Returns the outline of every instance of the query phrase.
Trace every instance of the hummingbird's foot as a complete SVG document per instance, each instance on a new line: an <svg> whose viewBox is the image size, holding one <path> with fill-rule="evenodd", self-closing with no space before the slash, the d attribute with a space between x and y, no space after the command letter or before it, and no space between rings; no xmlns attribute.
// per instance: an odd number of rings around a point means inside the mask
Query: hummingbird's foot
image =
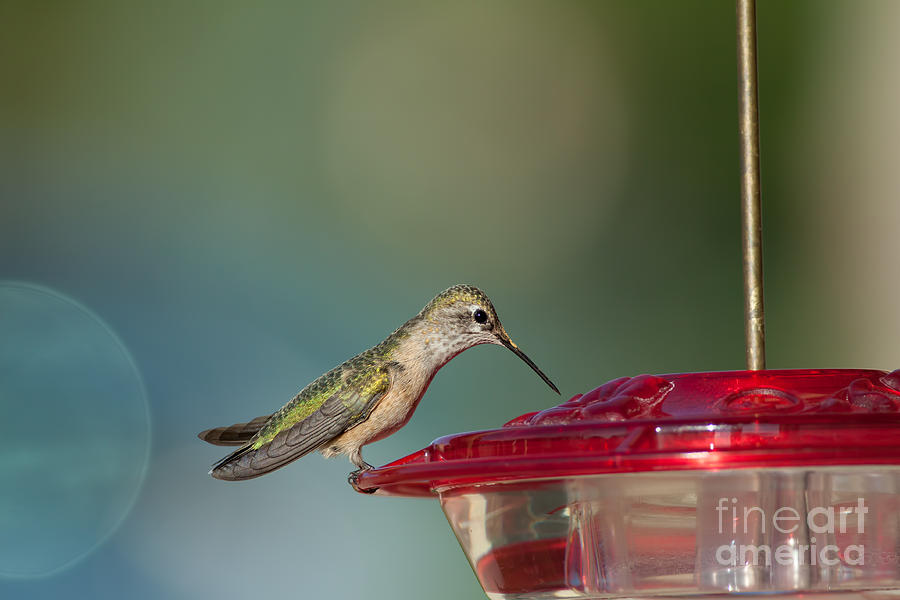
<svg viewBox="0 0 900 600"><path fill-rule="evenodd" d="M362 463L366 465L366 466L355 471L349 474L348 478L348 482L354 490L361 493L370 494L375 493L379 488L361 488L358 483L358 478L361 473L374 468L366 463Z"/></svg>

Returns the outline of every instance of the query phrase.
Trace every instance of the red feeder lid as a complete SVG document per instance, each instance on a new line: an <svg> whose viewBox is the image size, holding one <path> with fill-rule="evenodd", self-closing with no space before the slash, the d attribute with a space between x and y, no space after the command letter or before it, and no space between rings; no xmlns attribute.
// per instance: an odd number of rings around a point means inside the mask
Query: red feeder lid
<svg viewBox="0 0 900 600"><path fill-rule="evenodd" d="M359 487L390 495L427 496L443 490L522 480L553 479L591 474L752 467L793 467L900 463L900 371L836 370L775 370L646 375L619 378L552 408L519 416L498 429L445 436L412 455L360 474Z"/></svg>

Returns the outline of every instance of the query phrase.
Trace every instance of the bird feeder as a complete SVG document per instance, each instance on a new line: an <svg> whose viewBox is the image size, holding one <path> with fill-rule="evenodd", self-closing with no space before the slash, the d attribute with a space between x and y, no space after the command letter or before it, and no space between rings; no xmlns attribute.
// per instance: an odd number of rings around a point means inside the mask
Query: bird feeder
<svg viewBox="0 0 900 600"><path fill-rule="evenodd" d="M747 371L623 376L557 406L518 417L496 429L441 437L423 450L359 475L358 488L387 495L437 497L482 587L490 598L640 598L748 593L867 600L900 594L900 371L854 370L765 370L763 313L756 68L755 3L751 0L737 1Z"/></svg>
<svg viewBox="0 0 900 600"><path fill-rule="evenodd" d="M498 429L442 437L421 451L361 475L359 484L389 495L436 496L485 591L491 598L568 598L645 597L736 592L782 593L900 589L900 371L850 370L775 370L649 375L617 379L555 407L520 416Z"/></svg>

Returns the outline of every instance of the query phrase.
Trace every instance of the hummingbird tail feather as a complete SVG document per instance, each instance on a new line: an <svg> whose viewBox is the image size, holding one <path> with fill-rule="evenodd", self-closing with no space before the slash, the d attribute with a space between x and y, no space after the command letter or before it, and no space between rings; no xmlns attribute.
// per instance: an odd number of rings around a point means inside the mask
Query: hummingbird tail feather
<svg viewBox="0 0 900 600"><path fill-rule="evenodd" d="M256 434L266 423L270 419L271 415L264 415L245 423L238 423L233 425L214 428L206 430L198 434L199 438L211 444L221 446L238 446L243 445L250 441Z"/></svg>

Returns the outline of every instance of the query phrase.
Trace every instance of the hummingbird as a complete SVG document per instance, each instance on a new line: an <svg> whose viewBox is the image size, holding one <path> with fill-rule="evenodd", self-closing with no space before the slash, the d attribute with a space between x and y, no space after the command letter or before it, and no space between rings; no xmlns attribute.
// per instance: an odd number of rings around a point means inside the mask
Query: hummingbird
<svg viewBox="0 0 900 600"><path fill-rule="evenodd" d="M210 429L198 434L201 439L214 445L241 446L214 465L209 472L214 478L231 481L251 479L275 470L317 449L327 458L345 454L357 469L347 480L357 491L362 491L357 484L359 474L373 467L362 458L362 447L391 435L408 422L437 371L462 351L480 344L497 344L510 349L532 369L559 395L559 389L512 340L502 325L488 296L475 286L460 284L443 291L425 305L423 309L377 345L351 358L311 382L279 410L244 423Z"/></svg>

